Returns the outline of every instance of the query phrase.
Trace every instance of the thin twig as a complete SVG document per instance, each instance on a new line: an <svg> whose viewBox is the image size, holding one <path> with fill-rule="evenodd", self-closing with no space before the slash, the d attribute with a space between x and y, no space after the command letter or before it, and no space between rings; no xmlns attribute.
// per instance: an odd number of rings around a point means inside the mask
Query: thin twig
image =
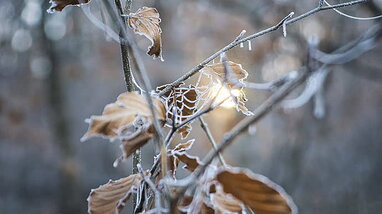
<svg viewBox="0 0 382 214"><path fill-rule="evenodd" d="M124 17L122 16L124 13L121 2L120 0L115 0L115 4L118 10L121 22L123 23L123 26L120 26L120 34L119 32L120 40L120 44L122 59L124 75L127 89L128 92L134 91L134 86L132 78L132 74L130 66L128 50L126 39L123 33L124 29L122 29L126 26L126 22ZM128 2L126 3L131 5L132 1L132 0ZM130 11L125 11L128 12Z"/></svg>
<svg viewBox="0 0 382 214"><path fill-rule="evenodd" d="M178 85L182 82L188 79L195 74L205 66L216 58L222 53L227 51L240 44L241 43L248 41L266 34L276 30L280 28L283 25L279 23L278 24L256 33L239 40L235 40L229 44L213 54L209 57L193 68L185 74L173 82L171 83L157 95L162 96L174 87ZM307 17L320 11L350 6L366 2L369 0L357 0L353 1L334 5L328 6L323 6L317 7L299 16L289 20L285 22L285 26L296 22Z"/></svg>
<svg viewBox="0 0 382 214"><path fill-rule="evenodd" d="M137 45L134 39L131 38L131 36L124 27L122 22L116 16L116 14L109 1L104 0L106 7L108 10L111 17L120 27L124 29L123 35L128 43L127 47L130 55L131 61L134 65L138 76L143 82L143 88L146 92L144 94L148 103L151 113L153 117L153 123L155 130L155 137L162 156L163 156L161 166L162 164L162 170L163 176L165 176L167 167L167 160L166 149L163 140L163 135L161 126L160 126L158 118L156 114L155 109L152 98L150 92L152 91L152 87L145 68L139 53Z"/></svg>
<svg viewBox="0 0 382 214"><path fill-rule="evenodd" d="M211 144L214 150L218 149L217 148L217 145L215 140L214 139L210 130L208 127L208 125L204 120L202 116L200 116L199 119L201 127L206 134L207 138L208 136L209 141ZM221 153L219 153L218 156L220 162L223 166L227 166L226 165L225 161Z"/></svg>
<svg viewBox="0 0 382 214"><path fill-rule="evenodd" d="M147 183L154 193L155 201L155 205L156 213L159 214L160 214L162 209L161 206L160 196L160 192L155 185L150 179L150 178L146 176L142 168L141 164L138 164L137 167L139 172L146 183Z"/></svg>
<svg viewBox="0 0 382 214"><path fill-rule="evenodd" d="M274 91L280 87L287 82L297 77L298 75L297 71L292 71L283 76L278 79L268 82L262 83L244 82L244 87L246 88L258 90L263 90Z"/></svg>

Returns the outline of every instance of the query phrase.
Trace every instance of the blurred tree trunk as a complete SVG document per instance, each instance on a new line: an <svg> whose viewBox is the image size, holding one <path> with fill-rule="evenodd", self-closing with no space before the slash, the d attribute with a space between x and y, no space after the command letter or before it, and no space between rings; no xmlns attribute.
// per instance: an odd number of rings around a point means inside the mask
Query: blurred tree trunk
<svg viewBox="0 0 382 214"><path fill-rule="evenodd" d="M63 69L60 69L59 59L62 58L62 54L58 50L55 43L49 39L44 31L44 25L49 18L49 14L43 11L43 17L41 20L41 43L42 51L48 58L51 63L52 68L48 76L46 84L48 92L48 100L50 104L51 112L50 116L53 126L52 128L53 132L53 138L58 147L60 152L60 163L58 167L60 174L60 192L58 193L59 197L59 213L67 214L80 213L80 209L83 204L84 199L80 199L80 188L75 158L75 152L73 147L70 142L70 138L69 123L65 106L65 97L62 86L63 82L60 73ZM49 8L49 4L46 0L43 5L43 8Z"/></svg>

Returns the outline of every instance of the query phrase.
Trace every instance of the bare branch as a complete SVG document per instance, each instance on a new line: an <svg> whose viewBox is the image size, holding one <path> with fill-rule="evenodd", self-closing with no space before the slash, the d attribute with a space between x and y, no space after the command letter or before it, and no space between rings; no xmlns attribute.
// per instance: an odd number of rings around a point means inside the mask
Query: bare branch
<svg viewBox="0 0 382 214"><path fill-rule="evenodd" d="M260 90L266 90L273 91L280 87L287 82L297 77L298 76L298 72L296 71L292 71L283 76L278 79L269 82L263 83L258 83L246 82L244 83L244 87L251 89Z"/></svg>
<svg viewBox="0 0 382 214"><path fill-rule="evenodd" d="M366 21L380 19L382 18L382 15L380 15L372 17L358 17L350 15L349 15L334 8L333 9L334 11L343 16L351 19L362 21ZM326 0L320 0L320 5L322 1L322 5L323 4L325 3L326 5L331 6Z"/></svg>
<svg viewBox="0 0 382 214"><path fill-rule="evenodd" d="M120 29L124 29L122 33L128 44L127 47L132 61L135 67L138 77L142 80L143 84L143 88L146 92L144 94L148 103L151 113L153 117L153 123L155 130L155 135L158 145L159 150L160 148L161 155L164 155L164 158L162 158L162 173L166 174L167 164L166 149L163 140L163 136L162 129L159 123L159 121L155 112L153 103L150 92L152 91L152 87L145 68L139 53L137 45L134 39L132 39L130 34L125 30L127 29L123 26L123 22L115 15L117 14L114 10L112 6L109 1L105 0L104 1L109 14L112 18L120 27Z"/></svg>
<svg viewBox="0 0 382 214"><path fill-rule="evenodd" d="M162 96L172 88L178 85L182 82L188 79L195 74L205 66L216 58L222 53L227 51L235 47L241 43L248 41L266 34L276 30L280 28L282 24L278 23L278 24L266 29L239 40L235 40L229 44L213 54L209 57L193 68L185 74L170 84L157 95ZM307 17L320 11L350 6L362 3L367 2L367 0L358 0L334 5L328 6L317 7L295 18L289 20L285 22L285 26L291 24Z"/></svg>
<svg viewBox="0 0 382 214"><path fill-rule="evenodd" d="M127 89L128 92L134 91L134 84L132 78L132 74L130 66L128 50L126 39L123 34L124 29L126 25L126 23L125 19L122 15L124 14L120 0L115 0L115 4L117 8L119 13L120 19L123 25L120 26L120 34L119 32L120 40L120 44L122 59L124 75ZM127 3L132 3L132 0Z"/></svg>

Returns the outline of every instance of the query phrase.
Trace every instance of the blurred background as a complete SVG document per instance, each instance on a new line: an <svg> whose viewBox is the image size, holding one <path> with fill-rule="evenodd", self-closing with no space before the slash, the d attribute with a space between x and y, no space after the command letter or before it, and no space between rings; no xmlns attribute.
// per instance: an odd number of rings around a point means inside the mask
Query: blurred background
<svg viewBox="0 0 382 214"><path fill-rule="evenodd" d="M43 214L54 213L87 213L86 199L91 188L95 188L111 179L117 179L131 174L131 159L114 169L112 163L121 153L118 144L95 138L81 144L80 139L87 129L84 119L101 113L105 105L114 101L119 94L125 91L119 44L113 41L91 23L79 7L69 7L60 12L48 15L49 0L1 0L0 5L0 214L17 213ZM331 67L332 71L325 82L324 95L326 115L317 119L313 114L313 103L309 102L301 108L286 110L277 108L257 124L256 130L241 136L223 154L230 165L249 168L254 172L262 174L284 187L292 197L302 213L379 213L382 208L382 44L353 61L344 65ZM248 35L275 24L292 11L299 15L317 6L318 0L142 0L133 2L132 12L142 6L157 7L161 17L164 62L145 55L148 39L136 37L153 86L169 83L230 42L244 29ZM356 38L378 21L353 21L331 11L324 11L288 26L288 37L283 38L281 30L253 40L249 51L248 42L227 52L229 59L242 65L248 71L250 82L261 82L273 80L304 65L306 59L307 39L312 36L317 36L321 50L330 52ZM244 116L233 108L223 107L205 117L217 141ZM350 14L363 17L382 15L382 1L376 0L362 5L341 10ZM210 146L198 123L193 122L193 131L189 138L198 138L191 153L203 157ZM246 107L253 110L269 96L270 92L246 90L249 100ZM152 163L154 146L150 143L143 148L143 167L148 168ZM100 18L99 0L94 0L89 4L95 16ZM289 97L295 97L304 88L300 88ZM333 4L345 1L331 0Z"/></svg>

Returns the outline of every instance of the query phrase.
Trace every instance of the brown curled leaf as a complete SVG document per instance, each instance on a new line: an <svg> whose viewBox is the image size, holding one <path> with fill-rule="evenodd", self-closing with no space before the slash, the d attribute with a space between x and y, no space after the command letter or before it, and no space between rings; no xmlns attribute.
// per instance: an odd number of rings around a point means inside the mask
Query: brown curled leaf
<svg viewBox="0 0 382 214"><path fill-rule="evenodd" d="M293 201L283 188L273 182L266 177L258 174L255 174L247 170L236 168L229 169L225 169L217 174L216 178L223 187L224 192L232 194L237 199L241 201L253 210L257 214L293 214L297 213L297 208Z"/></svg>
<svg viewBox="0 0 382 214"><path fill-rule="evenodd" d="M135 92L130 92L119 95L116 102L106 105L106 106L101 116L91 116L88 130L82 138L81 140L84 141L92 137L100 136L111 140L115 139L119 139L123 142L121 147L124 153L124 158L126 158L137 149L144 145L151 137L152 139L154 133L153 120L149 106L147 105L145 97ZM160 121L165 121L165 111L164 106L158 98L153 98L154 109Z"/></svg>
<svg viewBox="0 0 382 214"><path fill-rule="evenodd" d="M128 200L132 192L136 191L141 182L143 178L140 174L134 174L127 177L114 181L111 180L107 183L98 187L98 188L91 191L87 200L88 202L88 214L111 214L118 213L124 207L124 203Z"/></svg>
<svg viewBox="0 0 382 214"><path fill-rule="evenodd" d="M174 154L176 158L180 161L185 164L184 167L186 169L193 172L195 169L201 165L203 165L199 158L195 156L192 156L184 152L177 152Z"/></svg>
<svg viewBox="0 0 382 214"><path fill-rule="evenodd" d="M200 212L198 213L203 214L213 214L215 213L213 208L208 205L204 203L201 205Z"/></svg>
<svg viewBox="0 0 382 214"><path fill-rule="evenodd" d="M181 134L181 139L183 139L187 138L187 137L190 133L192 129L192 126L190 124L186 124L188 125L185 125L180 128L179 128L177 132Z"/></svg>
<svg viewBox="0 0 382 214"><path fill-rule="evenodd" d="M181 153L185 152L191 148L194 142L194 139L190 140L185 143L181 143L177 145L174 149L170 150L168 150L168 160L169 170L174 178L175 178L175 173L180 161L179 160L176 155L177 153Z"/></svg>
<svg viewBox="0 0 382 214"><path fill-rule="evenodd" d="M216 75L222 80L226 80L229 85L229 86L234 87L235 85L239 85L240 86L243 82L248 76L248 75L247 71L243 69L241 64L235 63L231 61L227 61L228 71L227 75L226 75L224 63L222 62L211 64L206 66L200 71L205 72L206 72L210 74Z"/></svg>
<svg viewBox="0 0 382 214"><path fill-rule="evenodd" d="M154 136L154 131L153 124L145 117L138 116L133 123L128 125L122 133L122 138L121 136L122 142L121 148L123 152L123 158L127 158L134 152L141 147L150 139Z"/></svg>
<svg viewBox="0 0 382 214"><path fill-rule="evenodd" d="M158 11L155 8L143 7L139 9L134 13L130 13L128 19L128 23L129 27L133 29L136 34L142 35L151 41L151 45L148 50L147 54L156 58L160 58L162 61L162 46L161 35L162 31L159 24L161 21Z"/></svg>
<svg viewBox="0 0 382 214"><path fill-rule="evenodd" d="M82 139L83 141L88 139L92 137L99 136L111 139L121 136L137 118L138 116L143 117L152 122L152 118L150 109L146 102L145 97L141 95L136 92L127 92L119 95L116 102L106 105L103 112L101 116L91 116L89 123L89 128L88 130ZM165 110L163 105L158 98L153 98L154 108L159 120L165 121ZM139 125L137 121L137 125Z"/></svg>
<svg viewBox="0 0 382 214"><path fill-rule="evenodd" d="M242 202L235 198L231 195L224 192L220 186L219 186L216 191L215 193L210 194L212 204L216 213L242 213L244 205Z"/></svg>
<svg viewBox="0 0 382 214"><path fill-rule="evenodd" d="M50 0L49 2L51 5L49 9L48 8L48 12L52 13L56 11L62 11L66 6L71 5L76 5L85 4L89 2L91 0Z"/></svg>
<svg viewBox="0 0 382 214"><path fill-rule="evenodd" d="M193 139L191 140L189 140L185 143L181 143L176 146L175 147L172 151L175 152L184 152L189 150L189 148L190 150L195 140Z"/></svg>
<svg viewBox="0 0 382 214"><path fill-rule="evenodd" d="M175 112L175 124L178 125L182 122L186 120L195 113L197 105L198 98L198 94L194 85L190 85L184 88L183 83L173 88L169 91L164 94L163 97L166 108L167 113L166 115L168 120L172 120ZM185 139L192 130L191 124L187 124L176 131L181 134L182 139ZM164 85L159 87L155 90L161 91L169 85Z"/></svg>
<svg viewBox="0 0 382 214"><path fill-rule="evenodd" d="M207 74L207 76L211 75L213 79L216 78L220 85L223 81L227 84L226 88L231 92L232 100L235 104L236 110L248 116L252 115L254 114L245 107L245 103L247 100L243 88L245 85L244 81L248 75L247 71L242 68L242 65L231 61L226 61L227 67L227 72L225 66L223 62L216 63L205 66L201 71L202 73ZM217 96L216 93L212 92L212 96ZM236 93L233 91L236 90ZM203 87L203 85L200 86Z"/></svg>

